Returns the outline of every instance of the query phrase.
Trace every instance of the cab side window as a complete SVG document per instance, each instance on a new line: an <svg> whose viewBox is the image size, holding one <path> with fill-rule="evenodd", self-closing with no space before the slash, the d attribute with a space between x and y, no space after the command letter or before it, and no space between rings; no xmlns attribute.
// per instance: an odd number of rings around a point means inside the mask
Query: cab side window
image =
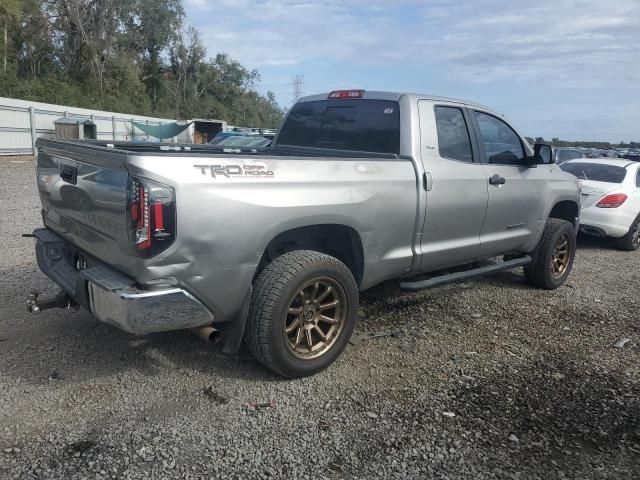
<svg viewBox="0 0 640 480"><path fill-rule="evenodd" d="M441 157L451 159L467 162L473 162L473 158L471 142L467 125L461 108L438 106L435 109L435 113L438 137L439 152Z"/></svg>
<svg viewBox="0 0 640 480"><path fill-rule="evenodd" d="M637 173L636 180L636 186L640 188L640 168Z"/></svg>
<svg viewBox="0 0 640 480"><path fill-rule="evenodd" d="M481 112L475 111L475 116L480 130L481 142L483 143L488 163L492 164L525 165L526 154L520 138L511 127L501 120L491 115Z"/></svg>

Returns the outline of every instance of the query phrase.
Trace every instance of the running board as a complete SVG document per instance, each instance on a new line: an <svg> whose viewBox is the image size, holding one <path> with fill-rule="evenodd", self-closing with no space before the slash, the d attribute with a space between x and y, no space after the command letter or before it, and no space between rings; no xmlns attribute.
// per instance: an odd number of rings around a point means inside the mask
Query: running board
<svg viewBox="0 0 640 480"><path fill-rule="evenodd" d="M447 274L413 282L400 282L400 288L406 290L421 290L426 289L476 277L484 276L511 269L529 264L532 260L531 256L527 255L522 257L505 261L502 263L495 263L466 271Z"/></svg>

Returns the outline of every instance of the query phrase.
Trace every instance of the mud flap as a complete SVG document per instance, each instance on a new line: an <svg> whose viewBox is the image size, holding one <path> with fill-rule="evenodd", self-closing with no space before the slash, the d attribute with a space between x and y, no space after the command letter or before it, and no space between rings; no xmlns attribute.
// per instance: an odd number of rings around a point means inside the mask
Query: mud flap
<svg viewBox="0 0 640 480"><path fill-rule="evenodd" d="M244 299L242 310L236 319L232 321L213 325L217 329L221 332L221 340L223 344L222 350L224 354L233 355L237 353L241 344L244 332L252 294L252 286L250 286Z"/></svg>

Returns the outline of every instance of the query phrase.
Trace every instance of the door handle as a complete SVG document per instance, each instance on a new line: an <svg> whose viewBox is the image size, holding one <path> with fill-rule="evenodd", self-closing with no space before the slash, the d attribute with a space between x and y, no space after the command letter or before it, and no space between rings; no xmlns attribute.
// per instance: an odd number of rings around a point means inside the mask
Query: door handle
<svg viewBox="0 0 640 480"><path fill-rule="evenodd" d="M503 185L506 183L506 179L498 174L494 174L489 180L489 184L494 185Z"/></svg>
<svg viewBox="0 0 640 480"><path fill-rule="evenodd" d="M75 185L77 182L77 168L67 165L65 165L60 172L60 176L62 180L68 183Z"/></svg>
<svg viewBox="0 0 640 480"><path fill-rule="evenodd" d="M427 172L426 171L423 175L423 186L425 191L431 191L433 184L433 179L431 173Z"/></svg>

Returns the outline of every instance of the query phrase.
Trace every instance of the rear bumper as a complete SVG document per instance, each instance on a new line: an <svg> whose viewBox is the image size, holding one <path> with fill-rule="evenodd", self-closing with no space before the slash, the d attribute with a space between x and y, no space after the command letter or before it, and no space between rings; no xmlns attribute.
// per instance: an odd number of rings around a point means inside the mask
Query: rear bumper
<svg viewBox="0 0 640 480"><path fill-rule="evenodd" d="M199 301L184 289L174 288L155 290L138 289L135 280L93 259L86 256L81 269L77 268L79 251L58 235L45 228L34 230L36 240L36 255L40 270L52 280L76 302L87 309L98 319L128 332L136 334L192 328L212 324L214 315Z"/></svg>
<svg viewBox="0 0 640 480"><path fill-rule="evenodd" d="M619 238L627 234L635 217L632 213L627 213L626 211L617 209L605 209L592 206L582 210L580 222L580 230L586 234Z"/></svg>
<svg viewBox="0 0 640 480"><path fill-rule="evenodd" d="M584 234L592 236L605 238L607 235L606 231L599 227L590 225L581 224L579 227L579 231Z"/></svg>

